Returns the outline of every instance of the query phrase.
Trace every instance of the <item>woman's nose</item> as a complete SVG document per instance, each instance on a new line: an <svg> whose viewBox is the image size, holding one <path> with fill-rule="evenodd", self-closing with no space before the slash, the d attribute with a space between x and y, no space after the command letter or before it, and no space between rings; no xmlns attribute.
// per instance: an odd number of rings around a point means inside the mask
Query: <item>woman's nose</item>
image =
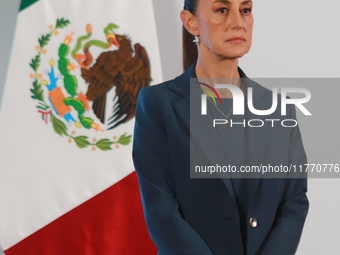
<svg viewBox="0 0 340 255"><path fill-rule="evenodd" d="M244 25L244 21L242 16L240 12L238 11L234 11L234 13L233 11L229 17L230 17L230 24L232 29L235 30L243 29L245 27Z"/></svg>

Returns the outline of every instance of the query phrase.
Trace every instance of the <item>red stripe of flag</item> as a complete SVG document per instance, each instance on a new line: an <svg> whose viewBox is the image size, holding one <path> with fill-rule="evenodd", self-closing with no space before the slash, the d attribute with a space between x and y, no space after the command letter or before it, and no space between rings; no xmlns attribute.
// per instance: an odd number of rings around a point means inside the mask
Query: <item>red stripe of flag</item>
<svg viewBox="0 0 340 255"><path fill-rule="evenodd" d="M80 255L102 255L106 254L115 255L157 255L157 249L149 236L144 219L137 177L135 172L129 175L114 185L44 227L5 251L7 255Z"/></svg>

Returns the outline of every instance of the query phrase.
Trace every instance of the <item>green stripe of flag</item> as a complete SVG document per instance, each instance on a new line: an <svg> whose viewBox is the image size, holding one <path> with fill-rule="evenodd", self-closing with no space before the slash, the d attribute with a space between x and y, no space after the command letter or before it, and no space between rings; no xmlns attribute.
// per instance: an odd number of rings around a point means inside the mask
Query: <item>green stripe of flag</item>
<svg viewBox="0 0 340 255"><path fill-rule="evenodd" d="M40 0L21 0L20 9L19 7L19 12L20 12L28 7L33 4L39 1Z"/></svg>

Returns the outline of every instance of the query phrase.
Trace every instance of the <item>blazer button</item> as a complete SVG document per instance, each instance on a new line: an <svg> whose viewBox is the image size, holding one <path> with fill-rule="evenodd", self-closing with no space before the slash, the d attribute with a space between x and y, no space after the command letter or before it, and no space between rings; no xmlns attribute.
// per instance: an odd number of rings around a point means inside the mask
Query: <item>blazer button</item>
<svg viewBox="0 0 340 255"><path fill-rule="evenodd" d="M257 222L256 218L250 218L249 221L250 226L254 228L257 227Z"/></svg>

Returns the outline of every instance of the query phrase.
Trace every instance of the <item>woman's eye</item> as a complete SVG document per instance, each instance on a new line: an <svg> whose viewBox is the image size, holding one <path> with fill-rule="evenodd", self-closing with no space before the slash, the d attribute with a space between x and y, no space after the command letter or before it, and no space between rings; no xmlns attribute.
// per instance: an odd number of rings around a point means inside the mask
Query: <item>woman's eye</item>
<svg viewBox="0 0 340 255"><path fill-rule="evenodd" d="M227 8L219 8L217 11L222 14L228 13L226 12L228 11Z"/></svg>
<svg viewBox="0 0 340 255"><path fill-rule="evenodd" d="M242 10L242 13L245 14L249 14L252 10L250 8L246 8Z"/></svg>

